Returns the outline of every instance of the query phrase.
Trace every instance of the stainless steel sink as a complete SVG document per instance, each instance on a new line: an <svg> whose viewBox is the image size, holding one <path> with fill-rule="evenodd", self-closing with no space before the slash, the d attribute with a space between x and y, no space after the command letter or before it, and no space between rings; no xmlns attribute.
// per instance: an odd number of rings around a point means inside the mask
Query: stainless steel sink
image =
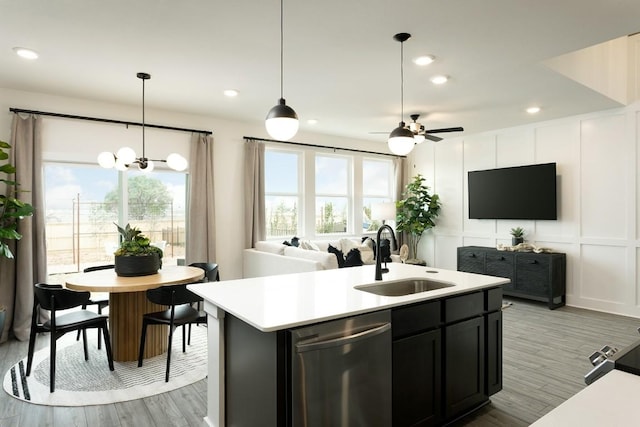
<svg viewBox="0 0 640 427"><path fill-rule="evenodd" d="M383 296L401 296L424 292L450 287L455 286L455 285L451 283L421 278L410 279L355 286L355 289Z"/></svg>

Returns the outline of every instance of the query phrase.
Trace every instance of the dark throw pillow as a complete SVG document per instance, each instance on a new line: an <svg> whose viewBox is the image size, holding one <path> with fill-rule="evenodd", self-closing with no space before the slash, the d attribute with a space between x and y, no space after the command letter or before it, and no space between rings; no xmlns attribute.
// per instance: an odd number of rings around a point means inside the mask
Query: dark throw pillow
<svg viewBox="0 0 640 427"><path fill-rule="evenodd" d="M331 253L335 254L338 264L339 268L343 268L345 263L345 259L342 251L329 244L328 247L328 252Z"/></svg>
<svg viewBox="0 0 640 427"><path fill-rule="evenodd" d="M388 239L381 239L380 244L380 252L381 260L385 262L391 262L391 253L390 240Z"/></svg>
<svg viewBox="0 0 640 427"><path fill-rule="evenodd" d="M286 241L281 242L285 245L288 246L292 246L290 242L285 240Z"/></svg>
<svg viewBox="0 0 640 427"><path fill-rule="evenodd" d="M362 266L363 264L361 257L360 251L358 249L354 248L347 253L347 254L345 258L344 267L347 267Z"/></svg>
<svg viewBox="0 0 640 427"><path fill-rule="evenodd" d="M291 245L297 247L299 247L299 238L295 237L294 236L291 240Z"/></svg>

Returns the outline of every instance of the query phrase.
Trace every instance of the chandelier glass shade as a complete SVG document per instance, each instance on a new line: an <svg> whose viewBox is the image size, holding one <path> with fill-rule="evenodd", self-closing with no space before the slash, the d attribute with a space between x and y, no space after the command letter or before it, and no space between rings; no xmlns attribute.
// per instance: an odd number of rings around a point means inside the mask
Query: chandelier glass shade
<svg viewBox="0 0 640 427"><path fill-rule="evenodd" d="M137 77L142 80L142 156L138 157L133 149L129 147L121 147L116 153L108 152L101 152L98 156L97 160L99 165L104 168L114 168L120 171L127 171L131 165L137 164L138 169L142 172L149 173L153 171L155 167L155 162L161 162L166 163L169 168L178 171L184 171L188 166L188 162L184 157L176 153L172 153L167 156L166 160L151 159L146 157L145 150L145 81L151 78L150 74L144 73L137 73Z"/></svg>
<svg viewBox="0 0 640 427"><path fill-rule="evenodd" d="M277 105L270 109L265 120L265 126L268 133L272 138L279 140L286 141L292 138L297 133L299 126L298 116L292 108L286 105L285 99L283 97L283 7L283 0L280 0L280 97Z"/></svg>

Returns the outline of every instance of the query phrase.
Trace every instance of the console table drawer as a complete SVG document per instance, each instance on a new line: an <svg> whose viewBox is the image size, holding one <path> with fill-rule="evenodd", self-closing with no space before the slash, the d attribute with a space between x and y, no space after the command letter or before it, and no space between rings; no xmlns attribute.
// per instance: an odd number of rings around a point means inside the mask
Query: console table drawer
<svg viewBox="0 0 640 427"><path fill-rule="evenodd" d="M485 271L487 275L502 277L510 279L511 283L503 285L503 289L513 289L514 273L514 254L509 252L497 252L495 253L487 253L485 260L486 269Z"/></svg>
<svg viewBox="0 0 640 427"><path fill-rule="evenodd" d="M517 257L516 264L516 269L515 290L532 294L532 295L545 296L549 295L550 275L550 259L543 256L532 256L521 254Z"/></svg>
<svg viewBox="0 0 640 427"><path fill-rule="evenodd" d="M458 248L458 265L457 270L472 273L485 274L485 252L481 250L477 250L473 248L466 248Z"/></svg>

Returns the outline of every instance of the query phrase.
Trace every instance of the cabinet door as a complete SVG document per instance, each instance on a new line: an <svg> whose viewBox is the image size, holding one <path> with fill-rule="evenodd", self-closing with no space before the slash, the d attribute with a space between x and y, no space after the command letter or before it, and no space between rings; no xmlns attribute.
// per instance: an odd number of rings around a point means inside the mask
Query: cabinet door
<svg viewBox="0 0 640 427"><path fill-rule="evenodd" d="M490 313L485 316L486 338L487 374L486 382L487 386L486 392L487 396L491 396L502 389L502 312L498 311Z"/></svg>
<svg viewBox="0 0 640 427"><path fill-rule="evenodd" d="M484 317L478 317L445 327L445 333L445 404L445 419L451 419L472 409L488 399L485 393L485 348Z"/></svg>
<svg viewBox="0 0 640 427"><path fill-rule="evenodd" d="M413 426L429 426L438 425L441 420L441 392L442 377L441 354L441 329L437 329L393 341L393 385L392 414L394 427Z"/></svg>
<svg viewBox="0 0 640 427"><path fill-rule="evenodd" d="M513 289L514 273L514 254L506 252L488 252L486 255L486 274L494 276L507 278L511 280L511 283L503 285L503 289L508 290Z"/></svg>
<svg viewBox="0 0 640 427"><path fill-rule="evenodd" d="M485 252L484 250L472 247L458 247L457 270L459 271L482 274L485 274Z"/></svg>
<svg viewBox="0 0 640 427"><path fill-rule="evenodd" d="M545 297L550 295L550 258L542 254L518 254L516 258L516 276L515 291L522 292L534 296Z"/></svg>

